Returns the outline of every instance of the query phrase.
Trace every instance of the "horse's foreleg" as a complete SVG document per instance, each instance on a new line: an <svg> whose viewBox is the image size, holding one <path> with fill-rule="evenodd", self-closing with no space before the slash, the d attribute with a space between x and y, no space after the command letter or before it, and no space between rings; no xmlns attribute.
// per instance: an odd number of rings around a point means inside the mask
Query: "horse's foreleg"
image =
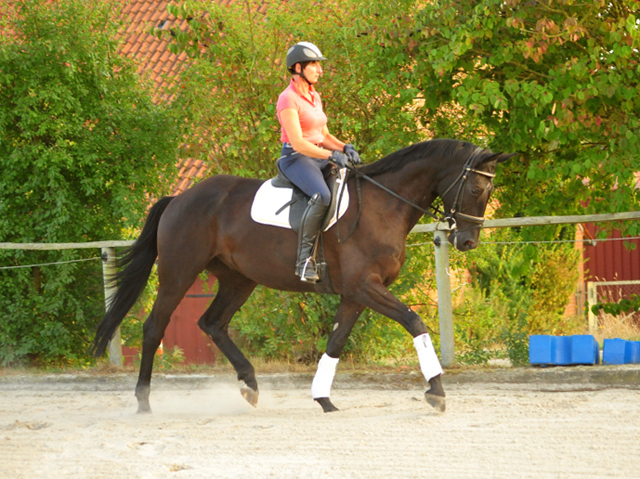
<svg viewBox="0 0 640 479"><path fill-rule="evenodd" d="M429 404L439 411L444 411L446 406L444 390L442 386L441 376L443 372L425 325L420 316L394 297L377 277L372 277L354 294L354 298L376 311L394 320L403 326L414 338L414 345L418 354L421 370L430 388L425 394L425 398Z"/></svg>
<svg viewBox="0 0 640 479"><path fill-rule="evenodd" d="M343 297L337 311L333 327L328 340L326 352L322 357L318 365L317 371L312 384L312 398L319 403L325 412L333 412L338 410L329 399L330 391L339 357L344 347L354 325L364 308L361 304L347 300Z"/></svg>
<svg viewBox="0 0 640 479"><path fill-rule="evenodd" d="M223 274L217 272L219 287L216 297L203 316L199 319L198 324L203 331L208 334L220 350L228 359L236 371L238 380L244 381L245 385L241 390L242 395L253 407L257 406L258 398L258 387L254 368L228 335L228 326L233 316L246 301L256 287L256 283L237 273L229 270Z"/></svg>
<svg viewBox="0 0 640 479"><path fill-rule="evenodd" d="M420 367L424 377L430 385L430 389L425 392L425 398L428 403L437 410L444 412L446 406L444 388L443 390L441 378L443 371L428 333L424 333L413 338L413 341L418 355Z"/></svg>

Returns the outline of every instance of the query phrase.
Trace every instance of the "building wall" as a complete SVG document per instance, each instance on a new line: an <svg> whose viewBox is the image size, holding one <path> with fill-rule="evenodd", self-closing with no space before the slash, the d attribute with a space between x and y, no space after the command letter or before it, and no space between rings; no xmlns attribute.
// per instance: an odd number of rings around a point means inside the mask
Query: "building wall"
<svg viewBox="0 0 640 479"><path fill-rule="evenodd" d="M215 283L215 278L210 277L206 283L199 279L191 287L173 314L164 336L163 343L163 348L165 352L171 351L176 345L184 352L185 364L215 364L219 351L212 341L197 325L198 320L206 310L213 298L207 297Z"/></svg>
<svg viewBox="0 0 640 479"><path fill-rule="evenodd" d="M595 245L586 238L596 238L596 226L588 223L585 227L585 237L583 253L585 273L585 281L611 281L640 280L640 239L629 240L637 245L635 250L628 250L624 245L624 241L620 240L614 241L596 241ZM614 230L608 238L621 239L620 231Z"/></svg>

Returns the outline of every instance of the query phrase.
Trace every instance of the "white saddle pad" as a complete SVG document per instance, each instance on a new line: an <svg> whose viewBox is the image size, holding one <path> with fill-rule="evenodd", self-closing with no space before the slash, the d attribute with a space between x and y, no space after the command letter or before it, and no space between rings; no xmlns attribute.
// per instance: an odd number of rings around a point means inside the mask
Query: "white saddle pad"
<svg viewBox="0 0 640 479"><path fill-rule="evenodd" d="M278 211L293 198L293 189L274 187L271 182L273 180L268 180L258 190L254 198L251 210L251 216L254 221L261 224L270 225L291 229L289 220L290 206L288 206L277 214ZM338 218L342 217L348 208L349 202L349 195L348 188L345 188L344 178L346 173L346 169L340 170L336 181L339 185L337 195L338 195L339 211L336 211L325 229L325 232L334 225Z"/></svg>

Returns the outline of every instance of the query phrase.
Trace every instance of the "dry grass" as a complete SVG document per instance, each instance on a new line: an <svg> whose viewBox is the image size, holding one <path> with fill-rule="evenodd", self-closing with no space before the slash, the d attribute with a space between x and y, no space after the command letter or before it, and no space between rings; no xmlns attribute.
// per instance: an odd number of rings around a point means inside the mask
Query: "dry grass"
<svg viewBox="0 0 640 479"><path fill-rule="evenodd" d="M598 328L594 335L597 341L602 345L604 339L612 339L617 338L636 341L640 341L640 324L637 319L638 314L632 315L624 314L615 316L601 312L598 318Z"/></svg>

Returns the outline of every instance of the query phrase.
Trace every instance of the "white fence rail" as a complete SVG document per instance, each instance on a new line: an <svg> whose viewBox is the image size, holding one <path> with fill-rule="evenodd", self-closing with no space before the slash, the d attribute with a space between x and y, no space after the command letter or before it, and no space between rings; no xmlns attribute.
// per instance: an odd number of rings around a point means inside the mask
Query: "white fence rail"
<svg viewBox="0 0 640 479"><path fill-rule="evenodd" d="M126 247L132 245L134 241L132 240L124 240L120 241L101 241L78 243L8 243L6 242L0 243L0 249L27 250L57 250L80 249Z"/></svg>
<svg viewBox="0 0 640 479"><path fill-rule="evenodd" d="M449 264L448 243L446 239L448 225L440 223L416 225L410 233L434 233L434 240L436 256L436 268L441 346L441 359L443 366L448 367L455 365L455 355ZM107 286L107 279L115 270L115 247L129 247L134 241L96 241L98 242L74 243L0 243L0 249L29 250L52 250L98 248L102 249L103 269L105 284L105 305L107 309L115 290ZM585 215L529 217L489 220L484 223L483 228L497 228L531 226L539 226L559 224L593 223L636 220L640 220L640 211L619 213ZM110 344L110 358L112 364L121 365L122 361L119 330Z"/></svg>
<svg viewBox="0 0 640 479"><path fill-rule="evenodd" d="M628 212L608 214L577 215L559 216L550 216L528 217L487 220L482 227L486 228L500 228L530 226L538 226L564 224L592 223L622 221L640 219L640 211L635 212ZM434 232L440 227L438 223L416 225L411 231L411 233L423 233Z"/></svg>

